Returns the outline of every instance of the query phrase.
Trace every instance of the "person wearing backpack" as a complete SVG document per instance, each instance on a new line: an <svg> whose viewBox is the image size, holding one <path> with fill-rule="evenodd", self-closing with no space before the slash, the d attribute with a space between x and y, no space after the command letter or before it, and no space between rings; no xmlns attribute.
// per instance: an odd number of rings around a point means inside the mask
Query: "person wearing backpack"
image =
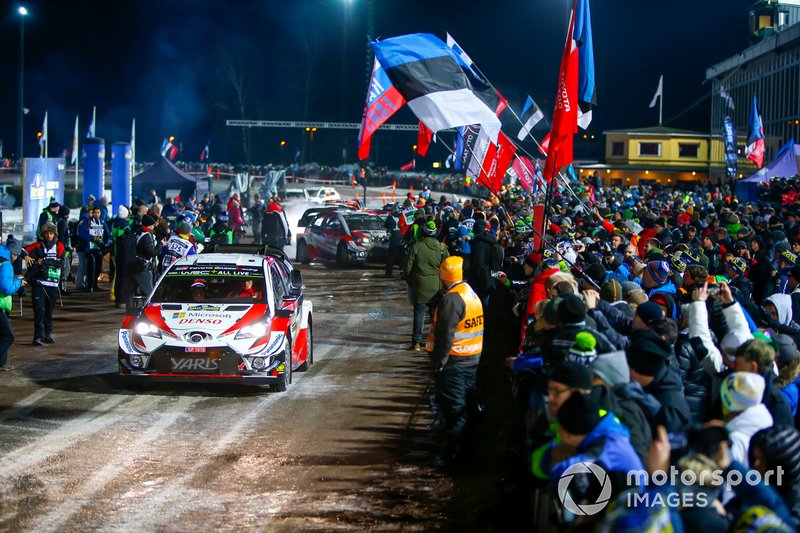
<svg viewBox="0 0 800 533"><path fill-rule="evenodd" d="M13 370L14 366L7 364L9 347L14 343L14 334L8 314L11 310L13 303L12 298L26 282L15 276L12 262L16 260L21 252L21 244L19 240L9 241L9 245L0 244L0 371L8 371Z"/></svg>

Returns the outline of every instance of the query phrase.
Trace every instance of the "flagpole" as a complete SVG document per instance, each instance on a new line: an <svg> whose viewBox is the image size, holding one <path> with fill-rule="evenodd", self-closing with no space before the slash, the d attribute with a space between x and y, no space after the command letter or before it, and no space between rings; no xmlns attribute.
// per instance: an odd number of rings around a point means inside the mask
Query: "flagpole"
<svg viewBox="0 0 800 533"><path fill-rule="evenodd" d="M587 211L591 213L580 197L578 197L567 183L567 178L560 172L557 173L563 180L571 194L576 198ZM490 87L497 92L497 90L490 80L485 75L473 60L472 65L471 65ZM530 158L535 159L540 159L535 157L509 137L510 142L515 145L517 149ZM534 142L540 151L544 151L542 147L531 131L530 130L526 133ZM521 126L525 125L510 105L507 108ZM663 101L663 98L659 101Z"/></svg>
<svg viewBox="0 0 800 533"><path fill-rule="evenodd" d="M76 116L76 121L74 131L74 135L73 156L75 160L75 166L74 170L75 178L75 190L78 191L78 166L79 154L77 153L79 148L79 116Z"/></svg>
<svg viewBox="0 0 800 533"><path fill-rule="evenodd" d="M96 137L96 106L93 106L92 124L93 130L92 135L93 133L93 137Z"/></svg>
<svg viewBox="0 0 800 533"><path fill-rule="evenodd" d="M661 90L661 94L659 98L659 126L663 125L662 124L663 106L663 84L662 82Z"/></svg>

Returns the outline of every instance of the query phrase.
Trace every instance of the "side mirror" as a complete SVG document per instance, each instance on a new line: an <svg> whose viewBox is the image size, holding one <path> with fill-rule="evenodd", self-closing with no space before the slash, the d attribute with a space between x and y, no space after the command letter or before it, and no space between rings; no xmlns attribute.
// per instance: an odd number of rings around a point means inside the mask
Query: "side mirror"
<svg viewBox="0 0 800 533"><path fill-rule="evenodd" d="M293 269L290 276L290 281L292 288L301 288L304 286L302 273L299 270Z"/></svg>

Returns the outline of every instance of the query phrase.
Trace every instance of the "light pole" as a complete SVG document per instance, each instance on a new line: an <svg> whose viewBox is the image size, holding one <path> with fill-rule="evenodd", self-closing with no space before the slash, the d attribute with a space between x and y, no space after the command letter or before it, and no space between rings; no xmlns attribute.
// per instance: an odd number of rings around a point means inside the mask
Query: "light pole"
<svg viewBox="0 0 800 533"><path fill-rule="evenodd" d="M23 157L23 126L24 104L23 96L24 80L24 18L28 14L28 10L23 6L18 6L18 13L20 16L20 36L19 59L19 98L18 121L18 143L17 147L19 164L22 165Z"/></svg>

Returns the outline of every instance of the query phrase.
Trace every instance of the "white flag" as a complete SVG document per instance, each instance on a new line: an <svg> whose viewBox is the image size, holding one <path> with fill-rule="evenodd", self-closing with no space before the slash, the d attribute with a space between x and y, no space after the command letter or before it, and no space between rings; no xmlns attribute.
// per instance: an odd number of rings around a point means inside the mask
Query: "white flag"
<svg viewBox="0 0 800 533"><path fill-rule="evenodd" d="M457 43L449 33L447 33L446 39L448 47L452 49L466 64L471 67L473 62L469 56Z"/></svg>
<svg viewBox="0 0 800 533"><path fill-rule="evenodd" d="M724 85L720 85L720 95L725 101L728 108L735 111L735 107L733 99L727 91Z"/></svg>
<svg viewBox="0 0 800 533"><path fill-rule="evenodd" d="M131 141L130 140L132 154L135 154L135 150L136 126L136 120L134 117L132 120Z"/></svg>
<svg viewBox="0 0 800 533"><path fill-rule="evenodd" d="M649 106L651 108L655 107L658 98L662 98L663 100L663 75L661 75L659 81L658 87L656 92Z"/></svg>
<svg viewBox="0 0 800 533"><path fill-rule="evenodd" d="M72 147L72 151L71 160L70 164L76 164L78 159L78 152L79 148L78 144L79 130L79 116L76 115Z"/></svg>
<svg viewBox="0 0 800 533"><path fill-rule="evenodd" d="M93 107L92 119L88 129L87 132L87 138L93 138L96 136L95 125L96 111L96 107Z"/></svg>

